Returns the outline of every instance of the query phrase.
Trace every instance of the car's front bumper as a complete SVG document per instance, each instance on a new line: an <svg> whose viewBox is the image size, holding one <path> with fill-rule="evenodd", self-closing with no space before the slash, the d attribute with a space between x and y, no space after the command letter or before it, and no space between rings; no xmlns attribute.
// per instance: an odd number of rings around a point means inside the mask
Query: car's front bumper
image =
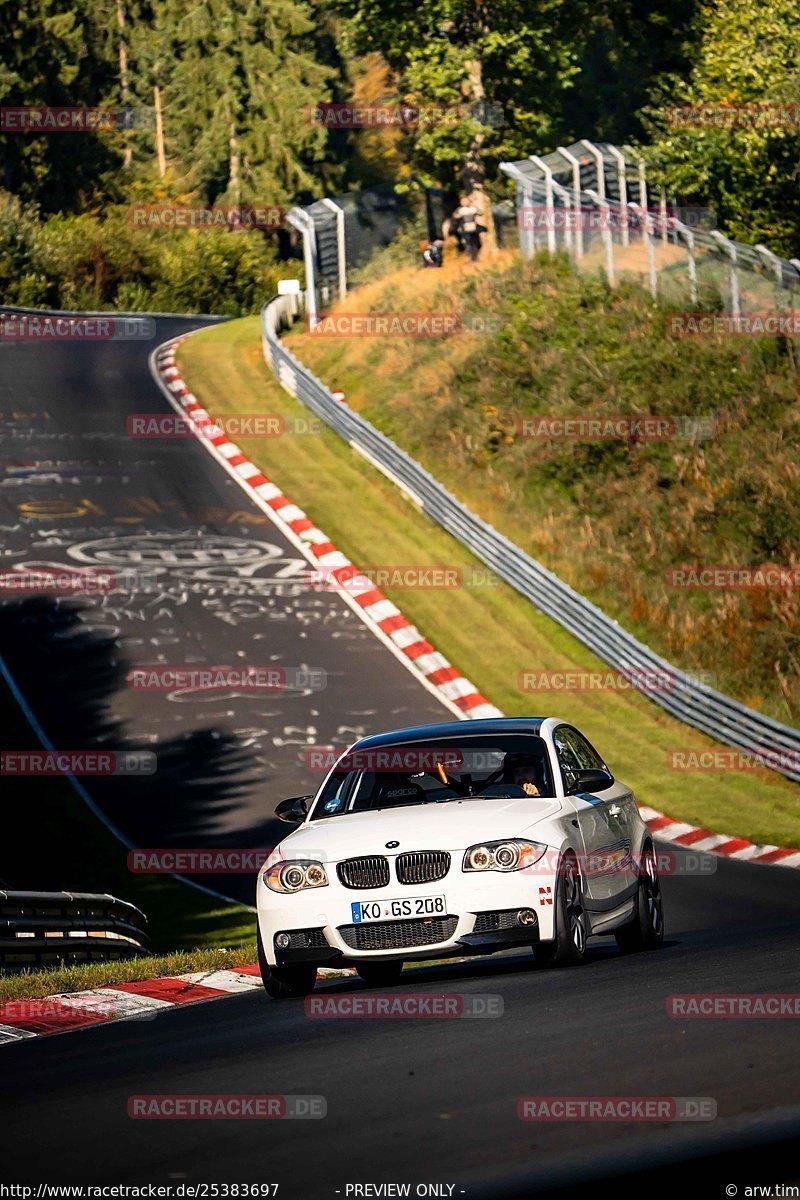
<svg viewBox="0 0 800 1200"><path fill-rule="evenodd" d="M452 869L447 877L434 883L398 888L396 881L383 888L359 892L344 888L335 878L324 888L309 889L291 896L272 892L258 877L258 923L263 947L269 966L313 961L319 965L347 965L376 959L426 959L489 953L552 939L556 874L539 872L535 867L529 871L473 875ZM382 920L361 925L366 934L355 935L351 906L354 901L388 901L397 899L444 895L446 908L444 917L430 919L431 941L419 940L427 935L421 921ZM274 942L277 934L289 934L294 944L289 948L278 948ZM514 918L522 910L534 915L533 924L517 924ZM380 942L379 948L365 949L354 943L357 936L360 942ZM312 945L303 945L301 931L308 931ZM502 914L495 926L486 914ZM413 935L407 945L401 942L406 933ZM396 932L389 926L404 926Z"/></svg>

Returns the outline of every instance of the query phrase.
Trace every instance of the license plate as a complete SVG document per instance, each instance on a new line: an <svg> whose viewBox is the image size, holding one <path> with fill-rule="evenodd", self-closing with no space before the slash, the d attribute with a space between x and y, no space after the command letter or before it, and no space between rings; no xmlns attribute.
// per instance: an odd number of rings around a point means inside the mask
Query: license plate
<svg viewBox="0 0 800 1200"><path fill-rule="evenodd" d="M351 902L352 919L354 923L360 923L401 918L427 917L446 914L446 899L442 896L387 899L379 901Z"/></svg>

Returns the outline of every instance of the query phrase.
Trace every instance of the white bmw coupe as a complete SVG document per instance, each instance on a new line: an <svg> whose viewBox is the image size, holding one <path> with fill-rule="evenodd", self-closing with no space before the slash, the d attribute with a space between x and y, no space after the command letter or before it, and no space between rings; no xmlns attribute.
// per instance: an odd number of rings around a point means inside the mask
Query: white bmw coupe
<svg viewBox="0 0 800 1200"><path fill-rule="evenodd" d="M617 781L590 742L574 726L554 718L506 718L432 725L368 737L354 744L333 767L316 795L282 801L275 814L298 827L277 846L260 871L257 886L259 959L266 991L276 999L309 994L319 966L352 967L370 985L385 986L398 980L405 961L482 954L528 945L541 966L580 963L590 936L613 934L622 952L659 948L664 936L663 907L652 837L629 788Z"/></svg>

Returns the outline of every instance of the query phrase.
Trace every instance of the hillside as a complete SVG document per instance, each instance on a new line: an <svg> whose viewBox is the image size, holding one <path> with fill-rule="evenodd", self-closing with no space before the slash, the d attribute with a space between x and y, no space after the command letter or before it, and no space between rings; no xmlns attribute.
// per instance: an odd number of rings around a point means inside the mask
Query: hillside
<svg viewBox="0 0 800 1200"><path fill-rule="evenodd" d="M722 690L791 724L800 719L800 592L796 586L726 590L691 589L673 584L670 571L688 566L797 565L800 540L800 435L796 350L786 339L672 338L666 333L669 310L632 281L611 290L599 275L574 275L566 260L539 259L527 266L508 253L480 271L452 261L440 272L409 269L391 272L351 293L340 312L452 313L493 318L491 333L434 337L324 336L294 332L294 349L323 381L346 392L348 402L415 456L462 500L646 642L687 670L714 674L711 681ZM541 421L590 416L604 419L658 417L668 436L632 440L543 437Z"/></svg>

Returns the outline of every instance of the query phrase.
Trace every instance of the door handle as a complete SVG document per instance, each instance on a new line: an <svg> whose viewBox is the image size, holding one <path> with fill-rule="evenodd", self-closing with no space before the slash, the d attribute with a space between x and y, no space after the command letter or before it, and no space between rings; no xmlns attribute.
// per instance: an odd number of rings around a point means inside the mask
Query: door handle
<svg viewBox="0 0 800 1200"><path fill-rule="evenodd" d="M622 810L618 805L614 804L609 807L609 814L614 817L621 816Z"/></svg>

